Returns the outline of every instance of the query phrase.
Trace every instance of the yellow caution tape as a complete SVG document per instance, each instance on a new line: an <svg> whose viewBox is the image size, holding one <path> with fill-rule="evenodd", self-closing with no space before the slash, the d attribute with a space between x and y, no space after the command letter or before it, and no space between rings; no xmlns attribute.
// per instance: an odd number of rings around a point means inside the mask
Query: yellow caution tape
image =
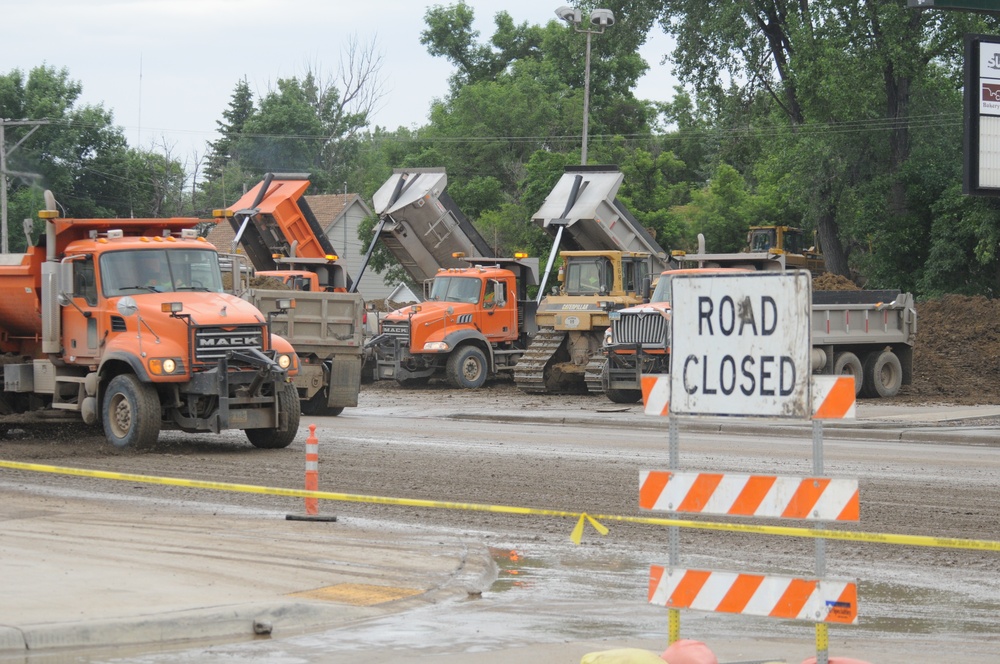
<svg viewBox="0 0 1000 664"><path fill-rule="evenodd" d="M590 522L595 529L602 535L607 535L609 531L607 527L597 521L592 517L585 513L581 513L576 525L571 534L571 540L578 545L581 543L583 531L585 526L585 520Z"/></svg>
<svg viewBox="0 0 1000 664"><path fill-rule="evenodd" d="M572 518L578 520L570 536L573 542L580 544L586 522L590 523L600 534L605 535L610 531L599 521L613 521L638 524L795 537L929 547L991 551L1000 551L1000 542L995 541L842 531L807 528L756 525L614 515L591 515L586 513L511 506L401 498L282 488L102 471L0 460L0 468L105 479L224 491L319 499L335 501L513 514Z"/></svg>

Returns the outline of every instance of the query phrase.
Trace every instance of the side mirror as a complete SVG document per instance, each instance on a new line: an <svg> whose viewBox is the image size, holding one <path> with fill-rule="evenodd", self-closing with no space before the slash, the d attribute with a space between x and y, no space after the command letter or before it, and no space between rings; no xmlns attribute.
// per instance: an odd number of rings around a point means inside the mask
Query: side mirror
<svg viewBox="0 0 1000 664"><path fill-rule="evenodd" d="M492 306L498 307L502 307L506 305L505 288L504 282L500 281L492 281L493 289L493 294L494 294Z"/></svg>
<svg viewBox="0 0 1000 664"><path fill-rule="evenodd" d="M68 304L74 291L74 285L73 281L74 273L74 267L72 262L67 260L59 263L57 268L58 282L58 302L64 306Z"/></svg>
<svg viewBox="0 0 1000 664"><path fill-rule="evenodd" d="M116 307L119 313L124 317L129 317L136 314L138 310L137 304L134 298L130 296L124 296L119 299Z"/></svg>

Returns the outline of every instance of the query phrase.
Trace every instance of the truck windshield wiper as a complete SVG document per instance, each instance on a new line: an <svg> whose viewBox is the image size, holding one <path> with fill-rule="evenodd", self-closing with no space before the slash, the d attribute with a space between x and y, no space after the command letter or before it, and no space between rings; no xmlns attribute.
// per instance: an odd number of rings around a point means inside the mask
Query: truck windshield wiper
<svg viewBox="0 0 1000 664"><path fill-rule="evenodd" d="M142 285L132 285L128 286L119 287L119 291L130 290L146 290L150 292L162 292L154 286Z"/></svg>
<svg viewBox="0 0 1000 664"><path fill-rule="evenodd" d="M208 292L212 292L210 288L199 286L178 286L173 290L178 291L193 291Z"/></svg>

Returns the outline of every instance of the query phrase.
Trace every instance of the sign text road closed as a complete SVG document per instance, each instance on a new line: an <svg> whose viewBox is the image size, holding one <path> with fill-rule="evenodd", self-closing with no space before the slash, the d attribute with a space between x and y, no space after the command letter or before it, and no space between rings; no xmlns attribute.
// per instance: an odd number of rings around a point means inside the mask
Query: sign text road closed
<svg viewBox="0 0 1000 664"><path fill-rule="evenodd" d="M671 413L679 415L725 415L808 419L811 415L809 399L811 283L809 272L803 271L704 275L677 275L673 277L671 329Z"/></svg>

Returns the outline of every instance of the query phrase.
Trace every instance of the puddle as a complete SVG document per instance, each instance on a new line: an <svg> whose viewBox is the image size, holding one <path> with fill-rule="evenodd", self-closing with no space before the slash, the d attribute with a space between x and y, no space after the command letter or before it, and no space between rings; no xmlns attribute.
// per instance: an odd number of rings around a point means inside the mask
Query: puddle
<svg viewBox="0 0 1000 664"><path fill-rule="evenodd" d="M889 634L912 635L962 635L984 640L1000 641L1000 623L995 618L1000 607L998 603L972 599L948 588L939 589L923 588L889 583L863 582L859 584L859 627L866 631Z"/></svg>
<svg viewBox="0 0 1000 664"><path fill-rule="evenodd" d="M498 568L498 578L490 587L489 592L498 593L517 588L522 589L529 588L534 585L534 579L539 572L543 572L545 565L542 560L529 558L519 553L514 549L506 549L490 547L490 553Z"/></svg>

